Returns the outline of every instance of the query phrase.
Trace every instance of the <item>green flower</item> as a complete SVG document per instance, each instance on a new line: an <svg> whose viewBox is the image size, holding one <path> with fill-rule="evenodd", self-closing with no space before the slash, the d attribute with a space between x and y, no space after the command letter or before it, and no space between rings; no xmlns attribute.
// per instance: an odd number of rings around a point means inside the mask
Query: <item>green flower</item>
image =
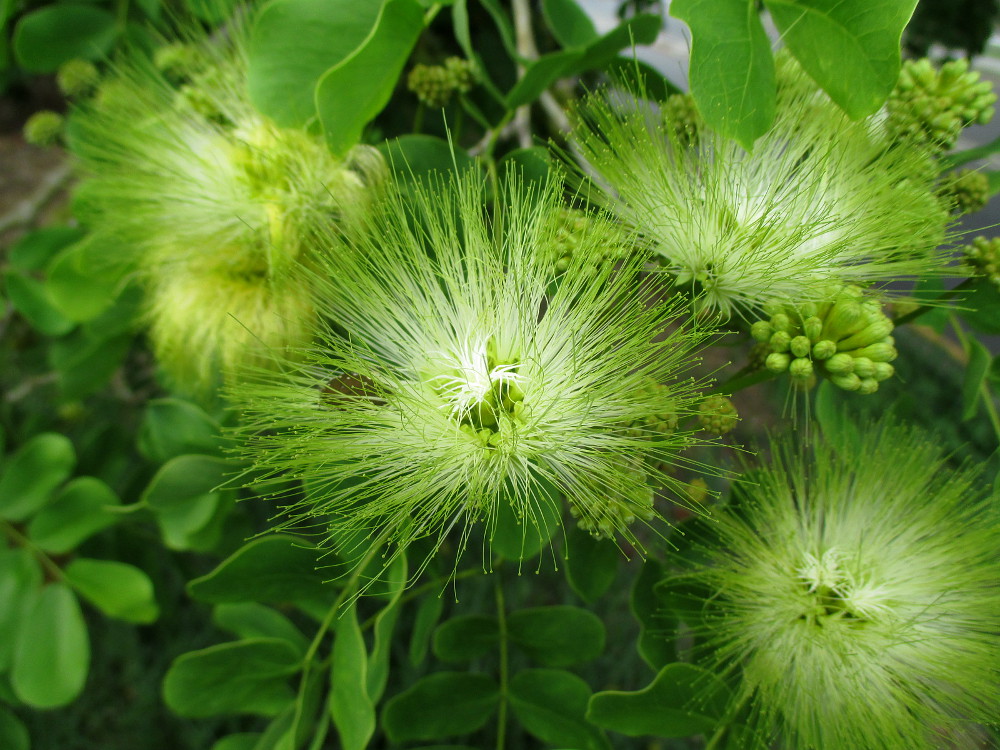
<svg viewBox="0 0 1000 750"><path fill-rule="evenodd" d="M862 435L814 445L813 455L804 455L800 446L776 445L774 463L743 483L739 506L719 513L711 544L698 550L704 561L675 576L674 583L704 591L707 605L688 615L703 643L706 664L735 680L730 721L746 724L766 745L777 736L784 747L800 750L919 750L946 746L945 735L955 740L969 723L994 721L1000 693L1000 586L1000 560L997 556L998 521L996 499L986 499L977 470L952 468L927 438L888 422L866 427Z"/></svg>
<svg viewBox="0 0 1000 750"><path fill-rule="evenodd" d="M660 474L659 465L678 463L677 453L694 440L690 432L676 431L676 414L690 414L696 397L692 379L679 380L703 334L677 326L677 305L650 301L656 288L638 284L639 260L593 264L602 246L619 231L600 215L589 216L563 274L550 254L538 251L553 244L560 228L550 219L561 201L561 186L554 180L534 189L516 182L500 185L492 212L483 207L487 188L474 173L414 187L412 203L396 192L386 192L368 218L370 232L342 238L314 282L318 304L339 326L325 331L300 365L284 364L283 373L232 388L232 398L246 413L241 435L255 475L300 478L308 484L307 497L289 502L289 524L319 524L332 541L359 534L404 545L425 537L440 545L448 531L457 529L459 551L472 537L472 525L481 522L487 545L502 515L515 516L526 535L547 539L548 518L561 515L558 498L564 496L581 526L598 536L619 535L641 547L628 524L659 518L652 501L655 487L679 484Z"/></svg>
<svg viewBox="0 0 1000 750"><path fill-rule="evenodd" d="M681 285L702 293L702 303L727 314L737 310L752 310L772 301L817 301L831 282L875 282L939 272L943 262L935 248L943 240L948 214L934 196L934 172L917 168L928 160L923 150L909 144L888 149L873 120L853 122L787 57L780 57L776 122L770 131L757 140L751 152L699 124L694 146L687 126L652 116L649 103L590 97L579 110L573 137L588 171L593 171L610 208L638 231ZM667 102L668 120L678 104Z"/></svg>
<svg viewBox="0 0 1000 750"><path fill-rule="evenodd" d="M266 361L265 350L307 345L316 315L310 295L290 273L310 258L317 230L333 221L348 227L369 199L369 185L379 179L385 165L374 149L358 148L344 161L330 154L321 137L299 130L280 128L253 108L247 86L246 31L235 25L223 46L204 41L162 48L156 60L171 76L137 57L103 83L97 97L74 113L69 142L84 178L77 200L78 212L100 242L126 255L147 292L146 317L157 358L177 387L198 392L218 382L220 371L235 371L241 363ZM179 60L184 61L185 84L176 83Z"/></svg>
<svg viewBox="0 0 1000 750"><path fill-rule="evenodd" d="M33 114L26 122L23 128L23 136L26 142L35 146L44 147L56 144L62 136L65 124L63 116L56 112L49 110L43 110Z"/></svg>

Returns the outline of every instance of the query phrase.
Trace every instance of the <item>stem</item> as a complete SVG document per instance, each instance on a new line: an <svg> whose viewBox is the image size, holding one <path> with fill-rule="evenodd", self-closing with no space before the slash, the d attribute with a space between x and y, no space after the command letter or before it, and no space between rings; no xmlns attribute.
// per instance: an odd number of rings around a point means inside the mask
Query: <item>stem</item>
<svg viewBox="0 0 1000 750"><path fill-rule="evenodd" d="M421 132L426 108L422 101L417 104L418 106L414 118L413 127L412 129L414 134L418 134Z"/></svg>
<svg viewBox="0 0 1000 750"><path fill-rule="evenodd" d="M761 370L754 370L748 365L740 370L727 380L714 386L706 391L704 395L709 395L717 393L721 393L732 394L741 390L776 377L777 374L765 369Z"/></svg>
<svg viewBox="0 0 1000 750"><path fill-rule="evenodd" d="M515 28L517 49L518 53L526 60L535 60L538 56L538 51L535 43L531 21L531 10L528 0L512 0L513 19ZM518 143L521 148L529 148L532 144L530 104L525 104L517 109L514 122L518 138ZM519 80L524 76L526 68L520 63L517 68L517 75Z"/></svg>
<svg viewBox="0 0 1000 750"><path fill-rule="evenodd" d="M505 604L501 577L498 570L495 574L495 594L499 634L499 646L500 654L499 659L500 699L498 709L498 722L496 750L504 750L507 719L508 663L507 627L505 613Z"/></svg>
<svg viewBox="0 0 1000 750"><path fill-rule="evenodd" d="M15 545L26 549L33 554L51 578L59 581L63 580L63 572L55 562L43 551L34 544L29 538L22 534L10 523L6 521L0 521L0 528L3 532Z"/></svg>
<svg viewBox="0 0 1000 750"><path fill-rule="evenodd" d="M952 289L947 291L932 304L925 304L910 312L892 320L893 324L897 327L912 321L933 309L937 309L941 307L941 303L948 301L954 297L959 293L969 288L976 279L973 277L969 277Z"/></svg>

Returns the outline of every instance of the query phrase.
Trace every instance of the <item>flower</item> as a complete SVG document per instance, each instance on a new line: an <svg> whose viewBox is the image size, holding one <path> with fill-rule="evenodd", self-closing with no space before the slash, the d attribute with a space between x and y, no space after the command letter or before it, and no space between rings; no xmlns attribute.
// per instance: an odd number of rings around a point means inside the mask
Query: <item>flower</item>
<svg viewBox="0 0 1000 750"><path fill-rule="evenodd" d="M236 372L239 363L265 360L261 353L271 348L305 346L316 316L308 292L291 279L290 271L309 260L317 231L332 221L348 226L367 200L369 184L378 180L385 165L374 149L358 148L345 161L332 156L321 138L300 130L279 128L252 106L247 85L246 30L235 24L222 43L204 40L164 48L172 54L155 56L163 72L141 56L128 61L103 83L94 99L74 113L69 142L84 177L77 200L78 212L110 254L125 255L147 291L146 317L157 358L179 387L197 391L215 384L221 371Z"/></svg>
<svg viewBox="0 0 1000 750"><path fill-rule="evenodd" d="M564 496L579 524L599 537L619 534L635 546L640 544L628 524L655 520L654 489L659 485L680 486L656 467L681 462L677 453L693 441L691 433L676 429L677 415L691 414L697 397L693 380L681 378L703 333L678 324L678 305L656 297L660 285L641 282L639 258L595 263L604 243L621 235L608 219L596 214L579 227L574 251L561 274L551 251L561 226L550 219L561 201L561 187L554 179L535 189L514 179L499 185L491 212L483 207L488 188L472 172L408 188L412 203L399 191L386 191L368 216L368 232L333 238L341 246L322 259L312 286L325 315L334 320L299 364L284 364L281 376L265 374L230 390L245 419L238 435L255 476L303 479L307 496L288 501L286 525L320 524L330 544L359 535L402 546L427 537L438 547L450 529L460 529L459 552L467 545L473 524L483 521L485 540L492 540L504 515L514 515L526 542L548 540L547 519L561 515L557 496Z"/></svg>
<svg viewBox="0 0 1000 750"><path fill-rule="evenodd" d="M929 155L912 143L886 147L883 130L870 121L853 122L804 75L792 58L779 55L777 113L772 129L756 141L752 153L701 124L696 127L672 121L675 106L668 102L666 123L645 103L626 92L626 98L589 97L578 110L572 138L584 164L579 169L592 175L610 208L644 237L650 248L681 285L691 285L704 294L699 303L727 315L776 302L819 301L830 282L869 284L939 272L940 256L933 250L943 240L948 214L935 199L933 170L924 169Z"/></svg>
<svg viewBox="0 0 1000 750"><path fill-rule="evenodd" d="M687 613L703 642L706 663L736 680L730 720L746 723L765 744L778 735L785 747L801 750L917 750L941 746L942 734L959 734L968 722L993 722L1000 691L998 636L1000 629L1000 562L995 551L999 528L996 503L979 487L979 472L968 467L953 470L934 445L918 433L884 420L854 436L815 445L812 457L787 444L777 445L773 465L749 476L738 504L721 512L710 543L700 548L704 560L677 574L673 584L685 583L704 593L703 610Z"/></svg>

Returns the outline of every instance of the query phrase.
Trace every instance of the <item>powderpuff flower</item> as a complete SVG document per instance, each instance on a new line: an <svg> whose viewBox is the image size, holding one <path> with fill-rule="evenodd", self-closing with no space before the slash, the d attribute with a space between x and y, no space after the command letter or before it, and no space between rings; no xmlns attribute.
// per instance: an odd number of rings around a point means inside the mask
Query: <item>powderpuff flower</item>
<svg viewBox="0 0 1000 750"><path fill-rule="evenodd" d="M757 309L768 303L819 301L831 282L867 284L939 272L940 260L934 249L943 239L948 216L934 196L934 175L925 153L912 144L888 145L874 121L852 122L790 59L779 55L777 113L773 127L748 151L688 116L674 123L667 105L657 117L651 105L628 93L626 99L591 96L578 110L572 138L583 164L580 169L592 176L609 207L644 237L652 252L678 280L702 293L701 304L725 315Z"/></svg>
<svg viewBox="0 0 1000 750"><path fill-rule="evenodd" d="M986 499L977 470L951 468L925 437L887 421L867 428L864 435L815 446L815 455L808 457L786 445L778 447L772 466L752 474L736 507L721 512L702 561L675 579L702 592L702 603L689 617L703 643L708 665L733 679L736 686L729 716L732 722L745 723L765 744L778 737L782 746L799 750L917 750L939 747L962 736L974 722L994 723L1000 692L1000 560L997 556L998 524L996 497Z"/></svg>
<svg viewBox="0 0 1000 750"><path fill-rule="evenodd" d="M326 317L337 322L323 330L300 364L286 363L280 377L264 373L231 389L231 397L245 417L239 434L255 477L303 479L307 495L286 503L287 525L317 524L333 547L342 539L368 538L402 546L427 537L438 547L452 528L461 552L479 521L488 545L503 517L510 518L525 547L545 543L564 497L579 524L597 536L620 535L634 545L641 545L628 524L655 521L654 487L679 483L662 473L661 465L683 463L677 453L694 441L690 433L676 428L678 416L693 413L696 383L684 375L704 334L678 323L679 307L658 297L661 284L641 282L641 259L604 260L608 241L620 242L620 230L599 214L581 224L571 256L559 258L566 271L557 271L562 188L554 179L534 188L515 180L501 184L486 208L487 186L478 175L468 173L421 183L403 193L387 190L369 215L366 232L332 239L340 245L321 262L312 285Z"/></svg>
<svg viewBox="0 0 1000 750"><path fill-rule="evenodd" d="M358 149L345 160L335 159L319 136L276 126L252 106L247 85L246 28L235 22L223 40L204 40L164 47L153 62L138 54L124 63L72 117L68 141L83 176L76 202L81 219L93 230L92 238L109 264L127 267L147 291L146 316L154 349L161 364L179 387L201 391L217 382L220 370L235 370L238 362L259 361L262 349L306 345L315 314L308 295L291 279L290 270L309 259L317 229L333 221L347 226L367 199L368 184L379 179L385 165L373 149Z"/></svg>

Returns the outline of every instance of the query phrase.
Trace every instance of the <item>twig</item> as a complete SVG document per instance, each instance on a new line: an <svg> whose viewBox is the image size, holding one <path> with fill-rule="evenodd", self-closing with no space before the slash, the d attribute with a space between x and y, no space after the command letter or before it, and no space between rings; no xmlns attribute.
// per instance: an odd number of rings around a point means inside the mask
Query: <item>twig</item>
<svg viewBox="0 0 1000 750"><path fill-rule="evenodd" d="M534 40L531 22L531 10L528 0L513 0L512 7L516 36L517 51L522 58L530 61L538 58L538 51ZM528 149L532 144L532 137L530 119L530 105L526 104L517 109L514 120L514 128L517 134L519 147ZM526 68L519 63L517 70L518 79L523 78Z"/></svg>
<svg viewBox="0 0 1000 750"><path fill-rule="evenodd" d="M72 169L68 163L63 163L48 174L42 183L31 196L23 200L12 210L0 218L0 235L10 230L31 226L44 208L49 204L53 197L65 187L72 175Z"/></svg>

